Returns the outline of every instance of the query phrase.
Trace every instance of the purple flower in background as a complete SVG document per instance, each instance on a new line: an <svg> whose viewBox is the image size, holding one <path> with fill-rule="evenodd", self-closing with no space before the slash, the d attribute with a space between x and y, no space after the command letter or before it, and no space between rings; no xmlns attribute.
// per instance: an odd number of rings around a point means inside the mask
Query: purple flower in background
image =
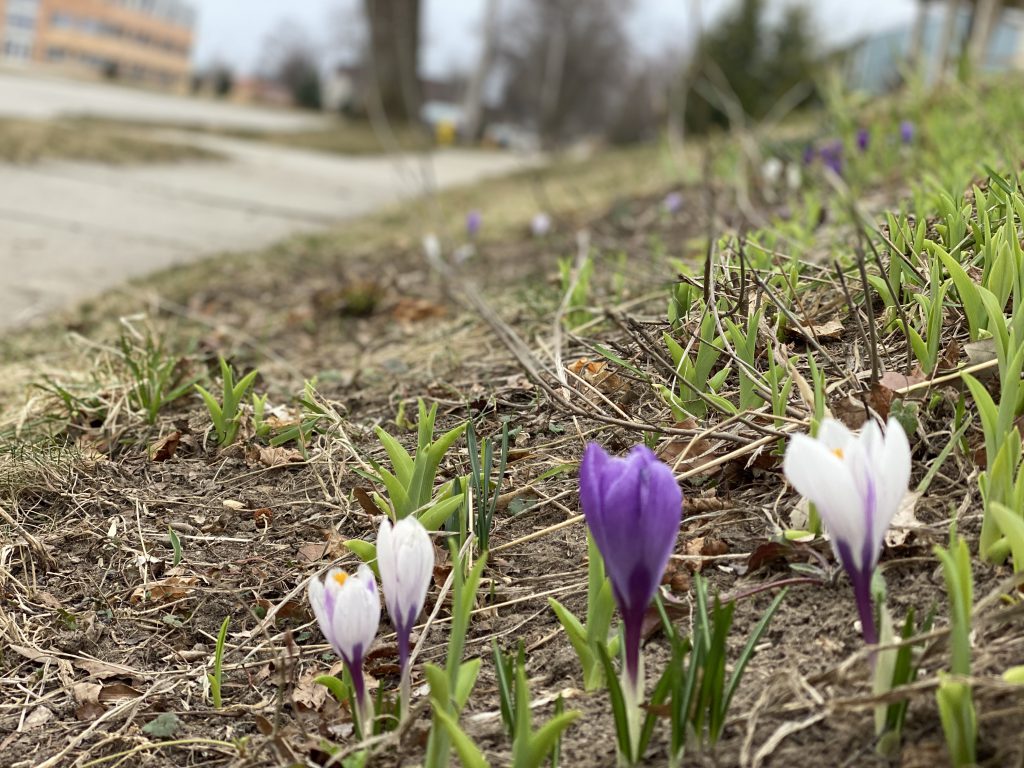
<svg viewBox="0 0 1024 768"><path fill-rule="evenodd" d="M913 122L909 120L903 120L900 124L899 132L900 134L900 138L903 144L908 145L912 143L915 135L915 127Z"/></svg>
<svg viewBox="0 0 1024 768"><path fill-rule="evenodd" d="M681 193L674 191L666 195L662 202L662 209L669 214L674 214L679 212L682 208L683 200Z"/></svg>
<svg viewBox="0 0 1024 768"><path fill-rule="evenodd" d="M475 238L478 234L482 225L482 214L477 210L472 210L467 214L466 221L466 225L467 235L471 238Z"/></svg>
<svg viewBox="0 0 1024 768"><path fill-rule="evenodd" d="M654 596L676 542L682 515L682 493L670 468L659 460L652 451L643 446L635 446L626 458L611 458L598 444L590 443L586 448L580 469L580 499L587 524L603 560L624 625L624 672L633 692L638 698L642 684L640 668L640 648L643 617Z"/></svg>
<svg viewBox="0 0 1024 768"><path fill-rule="evenodd" d="M884 536L906 493L911 471L910 447L904 431L897 420L889 419L885 436L874 422L865 423L858 437L837 421L829 419L822 422L817 439L803 434L793 436L787 448L783 466L786 477L796 490L814 504L824 522L834 552L851 579L860 617L864 641L872 644L878 641L871 595L871 580L884 543Z"/></svg>
<svg viewBox="0 0 1024 768"><path fill-rule="evenodd" d="M870 130L864 127L858 129L856 137L856 145L861 152L865 152L868 148L870 143Z"/></svg>
<svg viewBox="0 0 1024 768"><path fill-rule="evenodd" d="M812 164L815 158L816 154L815 148L813 144L809 143L804 148L802 156L802 161L804 166L808 166Z"/></svg>
<svg viewBox="0 0 1024 768"><path fill-rule="evenodd" d="M820 149L820 156L823 164L829 169L837 175L842 176L843 170L843 145L840 140L828 143Z"/></svg>

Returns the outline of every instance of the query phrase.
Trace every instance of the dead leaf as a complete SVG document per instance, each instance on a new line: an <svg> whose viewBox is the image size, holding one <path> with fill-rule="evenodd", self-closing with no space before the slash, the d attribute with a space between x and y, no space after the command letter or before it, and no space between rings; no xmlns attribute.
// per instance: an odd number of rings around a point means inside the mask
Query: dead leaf
<svg viewBox="0 0 1024 768"><path fill-rule="evenodd" d="M834 417L848 428L853 429L860 429L863 425L865 420L869 415L865 406L860 400L851 395L848 395L837 400L830 404L830 409Z"/></svg>
<svg viewBox="0 0 1024 768"><path fill-rule="evenodd" d="M139 676L136 670L123 666L86 658L76 658L73 663L75 667L85 672L92 677L101 680L113 677L129 677L133 678Z"/></svg>
<svg viewBox="0 0 1024 768"><path fill-rule="evenodd" d="M425 299L410 297L401 297L390 312L396 321L407 323L411 323L444 316L447 312L445 307Z"/></svg>
<svg viewBox="0 0 1024 768"><path fill-rule="evenodd" d="M124 683L113 683L111 684L102 686L98 696L99 702L118 702L135 699L141 696L142 692Z"/></svg>
<svg viewBox="0 0 1024 768"><path fill-rule="evenodd" d="M99 703L99 696L103 686L97 683L81 682L74 685L72 689L73 697L77 705L75 712L76 719L82 722L94 721L105 712L105 708Z"/></svg>
<svg viewBox="0 0 1024 768"><path fill-rule="evenodd" d="M709 454L714 450L714 444L710 440L698 437L691 438L683 437L676 437L664 443L657 451L657 455L677 473L686 472L694 469L705 463L711 458ZM691 417L681 422L677 422L673 426L679 429L696 430L700 428L696 421Z"/></svg>
<svg viewBox="0 0 1024 768"><path fill-rule="evenodd" d="M926 381L927 377L914 372L910 376L887 370L871 388L868 398L870 407L878 413L882 420L887 420L894 399L904 396L898 392L903 389Z"/></svg>
<svg viewBox="0 0 1024 768"><path fill-rule="evenodd" d="M937 369L940 371L949 371L954 370L958 367L960 358L961 350L960 344L956 339L952 339L946 347L938 363Z"/></svg>
<svg viewBox="0 0 1024 768"><path fill-rule="evenodd" d="M300 562L311 563L316 563L323 559L327 551L327 546L326 542L314 542L300 545L297 550L297 555Z"/></svg>
<svg viewBox="0 0 1024 768"><path fill-rule="evenodd" d="M171 576L162 580L138 586L132 593L129 599L133 605L148 600L159 601L174 601L188 597L199 583L198 577L192 576Z"/></svg>
<svg viewBox="0 0 1024 768"><path fill-rule="evenodd" d="M313 669L300 677L292 692L292 700L294 704L312 711L319 711L323 706L329 695L328 689L323 685L316 682L316 678L324 674L323 670ZM332 675L340 673L343 668L343 663L339 661L333 665L327 674Z"/></svg>
<svg viewBox="0 0 1024 768"><path fill-rule="evenodd" d="M240 501L232 499L226 499L222 501L222 506L229 509L237 511L245 508L245 504Z"/></svg>
<svg viewBox="0 0 1024 768"><path fill-rule="evenodd" d="M27 716L24 721L23 730L32 730L43 726L53 718L54 714L51 710L44 706L40 705L33 709Z"/></svg>
<svg viewBox="0 0 1024 768"><path fill-rule="evenodd" d="M253 519L257 524L261 523L270 524L273 520L273 512L270 508L264 507L253 510Z"/></svg>
<svg viewBox="0 0 1024 768"><path fill-rule="evenodd" d="M916 506L922 494L916 490L906 493L885 535L885 542L887 546L893 548L903 546L911 534L922 527L920 522L916 517Z"/></svg>
<svg viewBox="0 0 1024 768"><path fill-rule="evenodd" d="M596 403L601 400L595 389L612 401L621 404L625 403L632 399L630 381L624 377L614 372L609 364L605 361L591 361L587 358L580 358L566 368L585 383L576 380L572 382L576 389L583 393L588 402Z"/></svg>
<svg viewBox="0 0 1024 768"><path fill-rule="evenodd" d="M378 517L382 512L373 501L369 493L365 488L359 487L354 487L353 492L355 498L364 512L372 518Z"/></svg>
<svg viewBox="0 0 1024 768"><path fill-rule="evenodd" d="M686 566L692 573L699 573L708 560L703 559L726 554L729 546L722 540L710 537L696 537L686 541L684 548L685 554L691 558L686 561Z"/></svg>
<svg viewBox="0 0 1024 768"><path fill-rule="evenodd" d="M178 431L174 431L154 443L150 448L150 461L159 462L167 461L174 456L181 440L181 433Z"/></svg>
<svg viewBox="0 0 1024 768"><path fill-rule="evenodd" d="M840 339L845 329L839 318L834 318L823 323L806 326L798 325L790 326L791 330L808 340L828 341Z"/></svg>
<svg viewBox="0 0 1024 768"><path fill-rule="evenodd" d="M269 468L280 468L293 464L305 462L305 458L298 450L281 447L260 447L258 450L258 459L260 463Z"/></svg>

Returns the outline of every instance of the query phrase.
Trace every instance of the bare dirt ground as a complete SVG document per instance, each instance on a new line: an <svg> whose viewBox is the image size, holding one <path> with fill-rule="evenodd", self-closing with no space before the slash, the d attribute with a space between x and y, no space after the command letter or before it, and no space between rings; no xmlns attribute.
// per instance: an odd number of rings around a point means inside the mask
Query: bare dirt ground
<svg viewBox="0 0 1024 768"><path fill-rule="evenodd" d="M576 659L545 602L552 594L580 613L587 589L583 525L560 525L577 514L575 467L587 439L618 453L642 439L642 424L666 424L666 409L651 387L672 377L653 340L665 329L664 253L688 259L708 223L698 207L666 216L659 195L622 201L585 225L599 253L586 322L557 341L551 316L562 300L555 259L578 248L568 226L544 241L517 236L483 244L460 272L460 284L443 281L424 266L418 244L341 250L295 241L240 272L237 258L167 274L147 297L153 324L171 339L195 341L179 351L182 373L212 374L220 352L241 369L259 368L258 388L287 422L299 414L292 398L312 376L328 417L303 458L293 449L277 455L247 427L238 445L217 452L199 399L184 397L149 427L130 414L123 363L109 341L118 330L104 314L78 318L77 370L65 362L23 414L51 438L6 465L16 497L17 533L1 551L4 636L0 752L10 766L114 765L195 766L324 765L325 739L346 745L348 718L312 679L336 666L304 602L305 581L337 559L352 564L340 541L372 535L376 524L356 498L368 482L355 472L366 460L386 460L369 427L381 423L410 443L405 417L418 396L441 404L440 429L470 417L481 435L494 434L506 418L513 429L513 453L503 489L517 492L500 510L468 654L485 656L494 637L506 648L524 642L537 717L549 712L556 693L585 715L562 742L564 766L614 765L613 731L605 693L583 694ZM783 544L778 537L797 501L781 479L774 420L757 414L706 431L692 423L663 428L657 446L682 479L687 507L677 557L665 579L667 594L681 600L683 626L692 571L701 570L722 595L752 594L738 603L735 636L741 639L782 584L793 584L741 687L725 737L715 750L687 757L692 765L888 765L874 753L869 660L858 637L849 583L829 566L808 577L806 568L830 560L826 544ZM945 540L952 504L963 507L961 531L976 531L978 498L961 459L952 458L916 508L917 523L882 561L897 617L910 605L945 607L944 590L929 548ZM983 763L994 766L1019 764L1021 699L986 676L1021 658L1019 635L1005 631L1012 618L992 604L977 626L977 697L984 725ZM913 689L900 765L942 765L945 755L930 684ZM490 661L486 661L463 724L496 765L509 761ZM429 720L421 713L406 730L385 742L374 765L410 765L419 762ZM569 380L569 399L551 397L559 364L587 375L597 342L641 373L613 365L614 379ZM210 707L206 682L215 636L224 617L229 617L223 710ZM849 329L827 345L836 365L861 376L868 355L859 336ZM940 408L916 441L915 466L926 466L944 443ZM396 684L386 633L369 665L374 684L390 689ZM446 633L442 623L426 629L425 660L442 660ZM925 646L922 666L943 665L944 635L940 630ZM976 594L985 598L1007 573L978 568ZM442 480L468 471L462 446L443 463ZM662 641L654 632L648 642L648 665L656 671L665 663ZM666 764L664 734L657 734L644 765ZM525 341L526 357L498 339L504 326ZM172 566L171 529L182 542L182 560ZM483 316L464 303L468 295L489 304ZM838 410L850 393L839 387L830 398ZM722 225L741 226L738 214L726 214ZM172 712L169 731L152 726ZM798 355L805 342L793 337L788 348Z"/></svg>

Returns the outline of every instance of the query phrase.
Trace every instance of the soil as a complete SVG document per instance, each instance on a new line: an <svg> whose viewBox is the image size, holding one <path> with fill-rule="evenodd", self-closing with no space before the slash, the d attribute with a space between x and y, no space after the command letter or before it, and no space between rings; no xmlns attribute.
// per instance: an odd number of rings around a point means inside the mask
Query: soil
<svg viewBox="0 0 1024 768"><path fill-rule="evenodd" d="M24 448L4 507L40 548L16 534L0 548L4 648L0 665L0 763L7 766L325 766L328 742L352 747L350 719L312 679L340 669L308 611L304 585L333 562L353 566L340 542L351 537L373 538L377 524L354 493L372 486L358 471L370 461L387 462L371 427L379 423L412 448L416 397L439 403L439 431L472 417L478 435L495 435L506 418L514 432L512 458L501 490L522 492L500 508L467 652L485 661L461 724L496 766L510 763L510 746L501 721L490 644L526 647L536 724L551 714L556 696L584 714L562 739L562 766L614 766L614 728L606 692L583 693L578 661L546 602L551 593L580 616L586 603L586 544L583 524L557 526L578 513L575 468L588 439L622 453L644 436L610 419L670 426L674 420L650 384L672 383L650 342L666 331L667 258L700 259L709 225L696 203L674 216L663 213L659 197L625 201L588 225L596 257L587 309L593 319L555 341L553 313L561 299L557 258L574 258L578 246L566 228L544 240L521 236L485 244L446 282L425 267L418 248L396 246L388 252L333 251L302 240L242 269L231 260L169 274L145 295L152 327L169 340L197 340L176 350L189 371L215 379L219 353L240 370L259 369L256 389L285 421L295 416L304 380L315 378L319 401L336 413L310 441L305 460L291 443L275 456L247 421L237 445L219 451L200 398L189 395L166 407L152 427L131 410L114 327L102 318L76 320L78 367L55 372L50 379L80 396L69 406L42 390L30 410L52 442ZM920 681L903 692L910 702L901 751L890 761L876 755L870 657L860 639L851 587L823 542L778 547L777 558L755 568L750 556L779 539L799 498L783 482L776 442L752 449L763 431L717 418L682 429L715 428L700 437L700 458L681 460L686 515L676 552L699 556L673 561L665 581L666 598L679 601L678 629L689 631L694 568L724 597L739 595L730 645L732 659L779 588L790 587L743 679L721 742L687 754L686 765L803 766L943 765L947 756L934 698L936 673L947 665L945 586L931 547L945 543L954 513L973 546L981 522L972 459L954 451L916 506L916 521L881 562L893 617L934 609L936 631L923 640ZM998 681L1003 670L1023 658L1020 618L995 599L979 608L973 647L982 764L1021 765L1024 694ZM515 330L542 369L601 359L598 343L645 374L618 367L606 402L569 384L574 412L552 397L492 329L495 317ZM947 442L954 391L939 390L940 404L922 412L914 444L914 488ZM422 705L411 725L379 746L373 765L413 765L421 762L429 719ZM865 345L852 326L826 345L856 378L869 368ZM367 670L375 685L395 690L393 640L385 623ZM211 706L208 679L218 630L228 617L222 709ZM1010 571L975 563L976 601L997 593ZM429 627L420 660L442 662L447 636L445 623ZM667 660L665 639L655 632L646 643L648 677L659 674ZM666 765L668 724L657 728L643 765ZM463 442L442 463L439 482L469 471ZM657 449L670 456L688 438L662 433ZM468 294L481 295L493 312L484 316L463 302ZM835 412L851 390L845 382L832 393ZM750 414L750 424L773 429L771 415ZM804 342L787 338L790 354L802 355ZM171 530L182 545L181 561L175 565Z"/></svg>

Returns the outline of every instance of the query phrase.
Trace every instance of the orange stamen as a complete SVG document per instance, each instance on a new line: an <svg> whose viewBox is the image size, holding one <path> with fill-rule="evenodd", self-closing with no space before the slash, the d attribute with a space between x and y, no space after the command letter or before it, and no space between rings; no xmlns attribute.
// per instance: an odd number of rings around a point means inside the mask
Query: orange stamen
<svg viewBox="0 0 1024 768"><path fill-rule="evenodd" d="M347 573L343 572L339 572L333 575L334 580L341 586L343 586L349 577Z"/></svg>
<svg viewBox="0 0 1024 768"><path fill-rule="evenodd" d="M837 448L832 450L832 452L836 457L840 459L844 459L844 454L842 449L841 448Z"/></svg>

